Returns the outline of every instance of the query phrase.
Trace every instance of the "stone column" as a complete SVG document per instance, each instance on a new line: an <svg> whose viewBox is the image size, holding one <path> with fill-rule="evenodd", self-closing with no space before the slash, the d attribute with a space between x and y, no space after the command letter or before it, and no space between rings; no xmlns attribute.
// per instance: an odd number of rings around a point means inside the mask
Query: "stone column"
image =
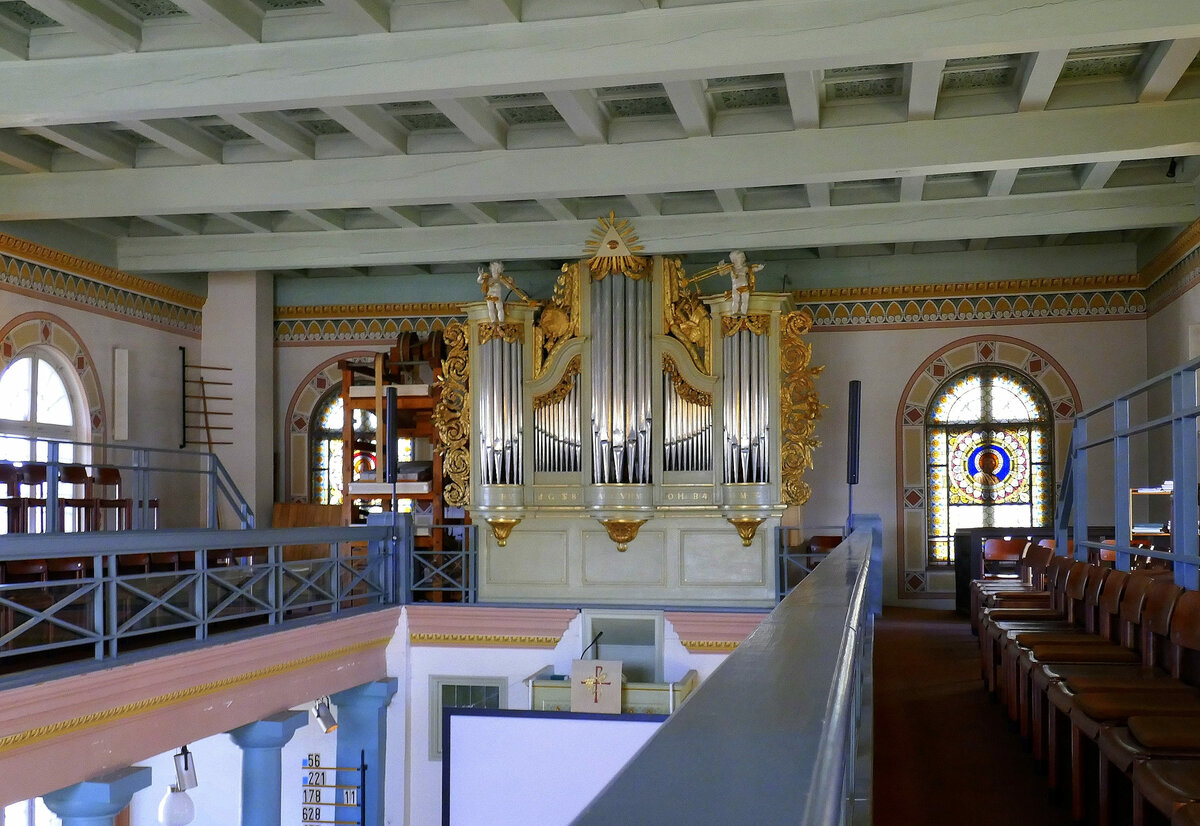
<svg viewBox="0 0 1200 826"><path fill-rule="evenodd" d="M391 679L363 684L331 696L331 701L336 705L338 724L337 733L337 766L347 768L359 766L362 760L367 766L362 793L365 807L362 826L383 826L383 793L385 782L385 754L387 727L386 721L388 704L398 688L398 679ZM350 785L359 783L358 772L339 772L337 783Z"/></svg>
<svg viewBox="0 0 1200 826"><path fill-rule="evenodd" d="M307 723L308 713L288 711L276 714L262 720L242 726L228 732L233 741L242 749L241 826L277 826L281 821L281 789L282 773L281 750L298 730Z"/></svg>
<svg viewBox="0 0 1200 826"><path fill-rule="evenodd" d="M130 766L55 791L42 796L47 808L61 819L63 826L113 826L116 815L128 806L134 793L151 785L151 773L150 767Z"/></svg>

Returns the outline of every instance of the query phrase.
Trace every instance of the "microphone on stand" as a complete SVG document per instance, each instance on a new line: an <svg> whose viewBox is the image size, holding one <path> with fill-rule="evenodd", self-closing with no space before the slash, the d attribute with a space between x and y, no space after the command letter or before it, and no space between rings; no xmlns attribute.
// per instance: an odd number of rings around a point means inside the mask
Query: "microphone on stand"
<svg viewBox="0 0 1200 826"><path fill-rule="evenodd" d="M587 652L594 647L603 634L603 631L599 631L595 636L591 642L583 651L580 655L578 659L583 659Z"/></svg>

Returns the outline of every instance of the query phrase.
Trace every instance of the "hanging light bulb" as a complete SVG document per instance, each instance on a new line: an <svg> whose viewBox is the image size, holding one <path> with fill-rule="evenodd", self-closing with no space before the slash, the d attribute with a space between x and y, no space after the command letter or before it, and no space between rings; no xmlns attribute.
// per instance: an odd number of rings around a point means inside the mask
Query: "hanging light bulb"
<svg viewBox="0 0 1200 826"><path fill-rule="evenodd" d="M164 826L186 826L191 823L195 815L195 805L186 792L175 786L170 786L167 793L162 799L158 807L158 822Z"/></svg>
<svg viewBox="0 0 1200 826"><path fill-rule="evenodd" d="M329 697L325 697L317 701L312 710L312 714L320 725L324 733L328 733L336 729L338 724L331 710Z"/></svg>

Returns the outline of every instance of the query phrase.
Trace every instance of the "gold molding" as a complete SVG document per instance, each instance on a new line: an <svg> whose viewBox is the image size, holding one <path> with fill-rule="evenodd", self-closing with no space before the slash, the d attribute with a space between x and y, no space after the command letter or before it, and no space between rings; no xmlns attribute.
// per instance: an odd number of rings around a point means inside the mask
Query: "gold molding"
<svg viewBox="0 0 1200 826"><path fill-rule="evenodd" d="M535 411L557 403L566 397L574 386L581 369L581 356L577 354L571 360L565 369L563 377L557 385L546 393L533 398L533 407Z"/></svg>
<svg viewBox="0 0 1200 826"><path fill-rule="evenodd" d="M514 527L522 521L521 518L490 517L485 520L490 527L499 547L505 547Z"/></svg>
<svg viewBox="0 0 1200 826"><path fill-rule="evenodd" d="M766 519L761 517L730 517L726 520L736 528L743 546L750 547L758 527Z"/></svg>
<svg viewBox="0 0 1200 826"><path fill-rule="evenodd" d="M0 738L0 753L24 747L53 738L76 733L87 729L176 705L188 701L315 665L324 662L375 648L383 648L391 641L391 637L383 637L330 650L275 665L253 670L236 676L208 682L149 698L8 735Z"/></svg>
<svg viewBox="0 0 1200 826"><path fill-rule="evenodd" d="M411 644L472 646L487 647L534 647L553 648L561 641L561 637L550 636L484 634L429 632L410 633Z"/></svg>
<svg viewBox="0 0 1200 826"><path fill-rule="evenodd" d="M669 355L664 353L662 357L662 367L665 376L669 378L678 396L683 400L702 407L711 407L713 402L712 394L701 391L688 384L679 372L678 368L673 358Z"/></svg>
<svg viewBox="0 0 1200 826"><path fill-rule="evenodd" d="M1143 278L1137 273L1115 275L995 280L952 284L931 284L813 289L793 291L792 296L795 303L804 304L866 301L911 300L969 297L987 297L1020 294L1132 289L1143 289Z"/></svg>
<svg viewBox="0 0 1200 826"><path fill-rule="evenodd" d="M781 361L782 375L780 399L781 427L781 457L782 497L785 504L792 505L805 504L811 495L811 488L803 479L804 472L813 467L812 452L822 443L814 436L816 420L820 418L822 407L815 386L815 381L824 367L810 367L812 347L804 338L811 328L813 321L808 311L797 311L781 316Z"/></svg>
<svg viewBox="0 0 1200 826"><path fill-rule="evenodd" d="M1198 219L1180 233L1167 247L1143 267L1139 272L1144 286L1149 286L1166 274L1178 263L1200 244L1200 219Z"/></svg>
<svg viewBox="0 0 1200 826"><path fill-rule="evenodd" d="M360 319L388 316L410 316L447 315L462 316L464 312L461 304L453 302L434 303L345 304L335 305L315 305L307 306L297 305L276 307L274 314L276 320L322 319L333 318Z"/></svg>
<svg viewBox="0 0 1200 826"><path fill-rule="evenodd" d="M466 507L470 501L470 454L469 331L465 324L455 321L448 325L443 334L446 356L441 365L441 375L437 380L439 397L431 418L438 437L435 448L442 456L444 477L448 480L443 489L443 497L446 504L455 507Z"/></svg>
<svg viewBox="0 0 1200 826"><path fill-rule="evenodd" d="M685 649L694 653L712 653L729 652L735 650L741 643L734 641L702 640L697 640L691 641L679 640Z"/></svg>
<svg viewBox="0 0 1200 826"><path fill-rule="evenodd" d="M756 335L767 335L770 329L771 316L767 314L751 314L753 315L730 316L721 316L722 337L730 337L743 330L747 330Z"/></svg>
<svg viewBox="0 0 1200 826"><path fill-rule="evenodd" d="M118 270L29 241L0 233L0 253L11 255L36 264L64 270L73 274L97 280L109 285L178 304L189 309L202 310L205 301L204 297L177 288L171 287Z"/></svg>
<svg viewBox="0 0 1200 826"><path fill-rule="evenodd" d="M614 518L605 520L598 520L605 528L610 539L617 544L617 550L624 553L628 548L628 544L634 541L641 526L649 520L643 519L638 520L634 519Z"/></svg>

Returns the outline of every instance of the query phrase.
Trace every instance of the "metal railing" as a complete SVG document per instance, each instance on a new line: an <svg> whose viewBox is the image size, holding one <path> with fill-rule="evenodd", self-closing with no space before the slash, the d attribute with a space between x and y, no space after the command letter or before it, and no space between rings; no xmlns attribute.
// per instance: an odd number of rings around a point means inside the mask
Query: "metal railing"
<svg viewBox="0 0 1200 826"><path fill-rule="evenodd" d="M874 618L882 609L882 522L878 516L855 516L852 532L764 621L673 715L574 822L575 826L615 823L793 823L809 826L870 823L871 677ZM703 777L703 784L682 781Z"/></svg>
<svg viewBox="0 0 1200 826"><path fill-rule="evenodd" d="M1191 590L1200 587L1200 507L1198 503L1198 417L1196 374L1200 367L1198 358L1141 383L1114 398L1076 415L1055 521L1057 546L1065 549L1069 529L1073 528L1076 556L1081 559L1115 547L1117 568L1128 571L1135 556L1172 565L1177 583ZM1134 547L1130 493L1136 473L1138 479L1168 479L1171 483L1169 549ZM1112 478L1112 519L1115 545L1080 538L1089 536L1089 520L1099 480ZM1102 471L1089 475L1089 461L1111 462L1112 474ZM1170 456L1170 464L1153 465L1153 458ZM1163 448L1169 438L1170 451Z"/></svg>
<svg viewBox="0 0 1200 826"><path fill-rule="evenodd" d="M776 602L782 601L798 584L806 578L821 561L827 558L830 547L820 551L811 550L807 539L812 536L822 536L845 537L845 531L842 526L805 528L778 526L775 533L776 557L777 565Z"/></svg>

